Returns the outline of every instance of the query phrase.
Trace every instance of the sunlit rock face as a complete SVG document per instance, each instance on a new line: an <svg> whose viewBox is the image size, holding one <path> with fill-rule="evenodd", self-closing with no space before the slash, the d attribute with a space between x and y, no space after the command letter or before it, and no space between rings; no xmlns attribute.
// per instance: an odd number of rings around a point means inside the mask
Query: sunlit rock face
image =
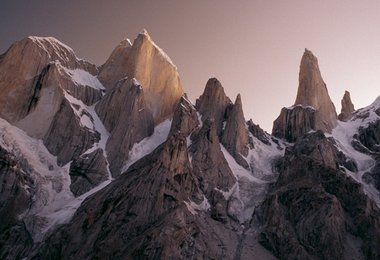
<svg viewBox="0 0 380 260"><path fill-rule="evenodd" d="M132 45L126 40L122 41L116 48L102 68L99 74L99 78L108 89L114 87L117 81L125 77L132 78L136 78L144 88L146 101L153 114L155 123L159 123L173 115L174 109L183 93L182 84L181 84L177 68L170 59L153 41L145 29L134 41Z"/></svg>
<svg viewBox="0 0 380 260"><path fill-rule="evenodd" d="M299 76L299 85L295 105L311 106L316 109L317 112L316 129L321 130L325 132L330 132L336 126L337 120L337 116L335 108L329 96L328 91L326 85L323 80L321 74L319 70L318 61L311 51L306 49L303 55L301 62Z"/></svg>
<svg viewBox="0 0 380 260"><path fill-rule="evenodd" d="M0 116L8 121L12 123L16 122L27 115L33 107L39 90L38 85L41 73L50 62L56 61L68 69L79 69L87 71L93 75L97 74L97 70L96 66L86 61L77 58L71 48L61 43L53 37L28 37L15 43L8 49L6 53L0 56Z"/></svg>

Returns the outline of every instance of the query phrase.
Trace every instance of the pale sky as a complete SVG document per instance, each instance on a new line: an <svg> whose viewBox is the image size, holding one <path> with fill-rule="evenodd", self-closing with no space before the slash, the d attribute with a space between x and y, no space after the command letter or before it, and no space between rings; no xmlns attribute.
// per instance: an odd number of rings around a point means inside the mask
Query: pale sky
<svg viewBox="0 0 380 260"><path fill-rule="evenodd" d="M217 77L233 102L237 94L241 92L246 120L251 118L267 131L271 132L273 122L279 114L282 107L292 105L295 99L298 83L299 64L304 48L308 48L318 57L321 72L339 114L340 102L345 90L349 90L356 109L370 104L380 93L380 1L306 0L236 0L232 1L222 0L177 0L134 0L126 1L74 0L60 1L38 0L0 0L0 53L4 53L11 43L29 35L46 36L53 36L73 48L77 55L100 65L106 60L115 46L124 38L134 39L143 28L147 29L153 39L171 58L178 68L184 89L193 101L202 93L208 78Z"/></svg>

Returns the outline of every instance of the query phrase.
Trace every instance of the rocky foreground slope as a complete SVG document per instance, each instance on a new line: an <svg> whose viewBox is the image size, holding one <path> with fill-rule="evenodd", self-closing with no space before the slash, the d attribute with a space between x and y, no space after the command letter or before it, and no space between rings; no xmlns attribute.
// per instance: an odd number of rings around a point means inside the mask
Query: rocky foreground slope
<svg viewBox="0 0 380 260"><path fill-rule="evenodd" d="M132 44L127 38L117 46L105 64L99 67L77 58L71 49L53 38L29 37L14 44L0 58L0 220L0 259L9 259L286 259L379 259L380 253L380 97L368 107L354 110L348 91L342 100L342 113L338 117L320 73L317 58L306 49L301 61L298 92L294 106L283 109L275 122L272 135L265 132L251 120L245 121L240 94L233 103L226 95L221 83L215 77L209 80L202 95L193 104L183 92L177 70L170 59L152 40L144 30Z"/></svg>

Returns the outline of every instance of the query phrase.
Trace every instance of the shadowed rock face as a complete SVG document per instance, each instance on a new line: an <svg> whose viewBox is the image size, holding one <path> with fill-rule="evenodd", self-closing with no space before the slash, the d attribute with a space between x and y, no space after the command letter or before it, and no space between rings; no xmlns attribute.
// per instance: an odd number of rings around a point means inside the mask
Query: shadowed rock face
<svg viewBox="0 0 380 260"><path fill-rule="evenodd" d="M192 132L194 129L198 127L200 123L198 117L197 112L194 106L191 104L186 95L185 95L183 96L182 96L179 103L176 108L174 113L170 131L169 136L173 135L176 133L180 133L185 136L189 136Z"/></svg>
<svg viewBox="0 0 380 260"><path fill-rule="evenodd" d="M78 117L77 117L68 101L64 99L59 108L43 140L50 153L57 156L59 165L64 165L73 159L78 157L94 145L94 143L99 142L100 138L100 134L82 126Z"/></svg>
<svg viewBox="0 0 380 260"><path fill-rule="evenodd" d="M350 92L346 91L341 101L341 112L338 117L338 119L342 121L346 121L350 119L352 117L352 113L355 111L354 106L352 103L350 95Z"/></svg>
<svg viewBox="0 0 380 260"><path fill-rule="evenodd" d="M152 114L145 101L145 94L141 85L134 79L125 79L119 82L115 88L108 92L106 96L96 105L96 110L108 131L110 131L110 136L106 144L106 148L110 164L111 173L115 176L119 175L124 163L129 157L129 152L134 144L151 135L154 130L154 123Z"/></svg>
<svg viewBox="0 0 380 260"><path fill-rule="evenodd" d="M339 169L338 152L332 143L325 138L322 132L318 132L306 135L295 143L294 147L287 150L285 156L278 165L280 176L262 207L263 212L264 230L261 235L261 242L278 257L290 259L334 259L348 256L349 252L357 251L350 241L351 237L360 237L359 248L361 244L362 252L350 257L356 258L360 257L375 259L379 257L380 211L373 202L364 193L360 184L356 182Z"/></svg>
<svg viewBox="0 0 380 260"><path fill-rule="evenodd" d="M19 220L18 216L29 208L33 199L33 190L34 182L27 171L29 166L25 161L19 161L17 157L0 146L0 189L1 193L0 200L0 215L2 220L0 224L0 259L13 259L20 258L24 255L31 249L33 242L23 222ZM29 189L24 188L29 186Z"/></svg>
<svg viewBox="0 0 380 260"><path fill-rule="evenodd" d="M199 112L202 116L202 121L209 119L214 119L216 127L218 136L221 136L223 128L223 122L226 120L228 111L232 108L232 103L230 99L226 96L223 88L220 82L215 78L210 78L207 83L204 91L202 95L196 101L196 107Z"/></svg>
<svg viewBox="0 0 380 260"><path fill-rule="evenodd" d="M202 128L192 134L191 138L192 142L189 150L192 155L192 165L194 174L196 175L199 181L200 188L204 193L211 204L212 217L216 220L224 223L228 222L227 212L228 210L228 203L227 201L218 190L228 192L237 181L232 172L221 150L219 139L217 135L214 121L210 119L206 119L203 123Z"/></svg>
<svg viewBox="0 0 380 260"><path fill-rule="evenodd" d="M226 123L221 140L222 143L225 147L234 157L237 162L241 165L247 169L249 169L249 165L243 157L247 157L249 148L252 148L252 142L250 142L242 108L242 103L241 98L239 93L236 99L235 103L232 108L228 116Z"/></svg>
<svg viewBox="0 0 380 260"><path fill-rule="evenodd" d="M181 131L172 131L167 140L150 154L141 159L129 168L126 172L105 188L86 200L77 212L69 224L63 226L46 241L33 257L38 259L42 257L67 259L72 258L108 258L106 257L133 259L137 258L158 259L166 259L170 258L179 259L231 259L235 257L239 241L238 236L229 226L223 225L218 211L213 209L215 220L209 216L207 212L191 210L191 204L200 204L205 199L199 182L200 178L193 169L190 162L185 132L190 132L194 130L183 126ZM201 152L213 152L222 156L214 126L212 138L216 142L209 145L199 139L193 144L200 147L194 153L193 162ZM227 188L232 186L231 171L229 174L208 176L211 184L208 190L215 194L211 187ZM175 113L180 119L173 119L173 123L192 118L188 110L191 106L183 108L180 104ZM214 194L214 200L213 207L217 207L222 201L218 200ZM199 138L206 139L208 135L198 133ZM217 169L208 168L210 175ZM218 146L216 151L210 151L213 146ZM178 127L172 124L172 129Z"/></svg>
<svg viewBox="0 0 380 260"><path fill-rule="evenodd" d="M247 123L248 129L251 134L258 139L263 143L267 145L271 145L270 140L270 135L263 130L258 124L256 124L250 119Z"/></svg>
<svg viewBox="0 0 380 260"><path fill-rule="evenodd" d="M174 109L183 93L182 87L177 69L170 59L152 40L146 30L140 33L131 46L129 42L124 40L114 51L109 59L102 67L99 77L107 88L111 89L117 81L125 77L132 78L136 78L144 88L147 105L153 114L155 125L172 116Z"/></svg>
<svg viewBox="0 0 380 260"><path fill-rule="evenodd" d="M372 122L365 127L360 127L358 134L354 136L355 138L353 143L355 148L360 151L371 155L375 158L376 162L373 168L369 171L364 173L362 179L367 183L374 186L378 190L380 191L380 120Z"/></svg>
<svg viewBox="0 0 380 260"><path fill-rule="evenodd" d="M130 167L128 171L110 185L85 202L81 210L77 212L70 224L65 227L50 239L42 255L66 258L75 257L129 257L145 255L151 259L159 259L164 255L180 256L186 252L180 247L189 246L194 239L195 234L199 232L199 228L194 223L195 219L188 211L184 202L190 199L198 201L203 197L198 190L198 183L191 171L190 163L188 158L186 140L183 135L177 134L171 137L151 154ZM63 238L71 243L61 244ZM152 249L149 245L155 245ZM59 247L53 246L58 243Z"/></svg>
<svg viewBox="0 0 380 260"><path fill-rule="evenodd" d="M70 188L75 196L79 196L85 193L108 179L108 175L107 162L103 155L103 149L98 149L93 152L89 154L83 155L73 160L70 165L70 169L69 173L71 178L71 183Z"/></svg>
<svg viewBox="0 0 380 260"><path fill-rule="evenodd" d="M296 100L293 107L287 108L283 108L279 117L274 122L272 133L276 137L285 139L288 141L293 142L299 137L311 130L321 130L325 132L331 133L332 129L337 125L337 116L335 108L330 98L325 84L321 76L318 65L318 60L312 53L312 52L306 49L302 57L301 62L299 76L299 85Z"/></svg>
<svg viewBox="0 0 380 260"><path fill-rule="evenodd" d="M279 138L283 138L290 142L294 142L300 137L311 130L315 129L316 125L316 113L315 109L311 107L296 106L290 109L288 108L283 108L278 118L274 122L273 126L272 135Z"/></svg>
<svg viewBox="0 0 380 260"><path fill-rule="evenodd" d="M192 135L192 145L189 147L192 154L192 161L193 169L200 182L202 190L207 194L209 194L216 188L220 190L228 191L236 181L221 150L219 140L217 135L214 121L210 119L207 119L200 130Z"/></svg>

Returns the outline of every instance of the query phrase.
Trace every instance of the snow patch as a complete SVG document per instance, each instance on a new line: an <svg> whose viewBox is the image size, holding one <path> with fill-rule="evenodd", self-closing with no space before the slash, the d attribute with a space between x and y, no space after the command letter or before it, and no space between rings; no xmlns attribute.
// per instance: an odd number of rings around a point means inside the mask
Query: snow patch
<svg viewBox="0 0 380 260"><path fill-rule="evenodd" d="M206 197L204 196L203 200L200 204L196 204L196 203L190 200L188 201L190 202L184 201L184 202L188 209L193 215L197 215L198 213L198 211L208 211L206 210L210 209L210 204Z"/></svg>
<svg viewBox="0 0 380 260"><path fill-rule="evenodd" d="M150 153L155 149L161 144L166 141L170 130L172 119L168 119L155 127L153 135L149 137L144 138L143 140L138 143L134 144L134 145L129 153L129 159L125 163L121 171L124 172L134 163L138 160Z"/></svg>
<svg viewBox="0 0 380 260"><path fill-rule="evenodd" d="M380 192L372 185L365 183L362 179L363 174L366 172L370 172L375 164L375 160L369 155L360 152L353 148L352 143L354 139L354 135L358 134L360 127L367 127L371 123L380 120L380 116L375 112L380 106L380 95L372 104L364 108L358 110L353 113L352 119L346 122L338 121L337 126L333 129L332 134L324 134L328 137L333 137L337 143L336 147L341 151L349 158L350 158L356 162L358 168L358 172L352 172L345 168L345 172L356 181L361 184L362 184L364 192L380 207Z"/></svg>
<svg viewBox="0 0 380 260"><path fill-rule="evenodd" d="M270 145L266 145L251 135L254 143L254 149L250 149L247 158L253 171L250 171L239 165L223 145L220 145L224 156L237 181L233 187L227 192L219 190L223 195L229 202L228 211L231 216L235 216L241 223L248 221L252 218L255 208L259 206L264 200L270 183L274 182L279 175L273 171L272 162L284 154L284 150L279 150L275 144Z"/></svg>
<svg viewBox="0 0 380 260"><path fill-rule="evenodd" d="M35 194L33 199L33 203L28 211L23 213L20 217L24 219L25 224L32 235L34 241L39 241L43 238L43 233L40 228L53 225L46 216L57 210L63 205L72 200L74 196L70 190L70 177L67 168L63 168L58 166L56 157L50 154L41 141L30 137L23 131L9 124L6 120L0 119L0 145L16 156L19 161L27 161L28 165L26 172L34 181L35 185Z"/></svg>
<svg viewBox="0 0 380 260"><path fill-rule="evenodd" d="M287 109L292 110L297 107L299 107L307 109L315 110L316 109L312 106L306 105L298 104L296 105L292 105L294 106L287 107Z"/></svg>
<svg viewBox="0 0 380 260"><path fill-rule="evenodd" d="M73 216L76 211L80 206L85 199L91 195L99 191L111 183L112 180L107 180L96 187L76 198L72 198L70 199L54 205L54 208L47 212L41 212L44 218L47 222L42 231L42 234L46 234L50 231L54 229L57 225L65 224L69 222Z"/></svg>
<svg viewBox="0 0 380 260"><path fill-rule="evenodd" d="M105 90L105 88L98 79L98 78L92 75L88 72L84 70L80 69L76 69L72 70L65 68L64 69L67 73L72 79L72 81L78 85L82 86L86 86L99 90Z"/></svg>
<svg viewBox="0 0 380 260"><path fill-rule="evenodd" d="M101 120L97 114L95 110L95 104L91 106L87 106L81 101L72 96L66 91L64 91L64 96L69 102L75 114L80 118L80 122L82 126L87 128L100 134L100 138L99 142L93 144L93 146L83 153L85 154L89 154L96 150L96 149L101 148L103 152L103 156L105 157L108 166L109 166L106 150L106 145L109 138L110 134L106 129ZM109 174L109 179L113 180L110 170L107 166L108 176Z"/></svg>

